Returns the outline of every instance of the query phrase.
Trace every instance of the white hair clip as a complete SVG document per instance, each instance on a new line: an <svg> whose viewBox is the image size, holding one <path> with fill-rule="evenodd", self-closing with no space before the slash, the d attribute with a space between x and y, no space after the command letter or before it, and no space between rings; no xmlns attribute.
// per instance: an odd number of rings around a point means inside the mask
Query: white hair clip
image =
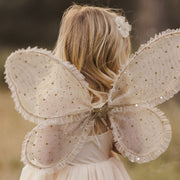
<svg viewBox="0 0 180 180"><path fill-rule="evenodd" d="M118 27L119 32L121 33L122 37L127 38L129 35L130 30L131 32L131 25L127 22L125 22L125 17L121 16L117 16L115 20L116 23Z"/></svg>

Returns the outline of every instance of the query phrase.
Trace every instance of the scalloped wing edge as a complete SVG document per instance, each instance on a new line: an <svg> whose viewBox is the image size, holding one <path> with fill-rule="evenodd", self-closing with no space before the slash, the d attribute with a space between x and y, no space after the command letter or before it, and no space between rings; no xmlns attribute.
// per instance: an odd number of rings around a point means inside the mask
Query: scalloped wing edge
<svg viewBox="0 0 180 180"><path fill-rule="evenodd" d="M159 150L155 152L151 152L146 158L134 155L133 156L131 152L127 152L127 150L123 147L120 144L117 140L118 138L118 132L117 132L115 123L112 119L111 124L113 131L112 130L113 135L113 139L115 143L115 146L117 149L122 155L123 156L128 158L131 162L135 162L140 164L149 162L150 161L157 159L160 155L166 151L170 143L172 136L171 125L170 127L169 121L164 114L164 113L157 108L153 107L155 108L151 108L152 111L158 114L160 118L164 125L165 134L164 139L164 143L162 144L161 145ZM126 112L132 109L130 108L132 107L121 107L120 110L121 111L113 109L115 110L113 111L120 112ZM147 158L148 160L145 159ZM146 108L145 106L144 108Z"/></svg>
<svg viewBox="0 0 180 180"><path fill-rule="evenodd" d="M115 87L114 86L118 79L125 70L131 63L137 55L138 55L152 43L158 40L159 39L172 34L176 33L180 33L180 28L176 28L178 29L168 29L159 33L160 34L155 34L154 38L150 38L150 39L147 43L140 45L139 49L133 54L130 57L130 59L127 64L126 64L121 68L123 69L120 69L118 74L115 78L114 83L112 85L112 89L110 89L108 98L108 102L111 102L111 97L112 93L116 92L115 91ZM168 100L174 96L174 94L175 94L180 91L180 84L177 84L177 85L174 89L173 91L167 93L166 96L161 95L160 100L155 101L155 103L158 102L160 104L165 101L162 99ZM168 97L170 98L165 98Z"/></svg>
<svg viewBox="0 0 180 180"><path fill-rule="evenodd" d="M22 52L31 52L42 53L49 56L59 62L63 64L73 75L81 84L85 89L87 89L89 85L88 84L85 80L85 78L77 69L73 64L70 64L70 62L65 62L65 63L61 61L52 54L52 52L45 49L35 47L33 48L29 47L26 49L20 49L10 54L7 59L4 66L5 68L5 73L4 71L5 77L4 77L6 84L7 82L8 86L11 91L11 96L14 101L15 105L15 109L23 116L25 120L28 120L34 123L36 123L36 121L41 122L39 121L46 120L45 118L36 117L32 115L31 115L22 108L18 99L18 96L16 92L15 88L8 75L8 71L7 68L9 59L15 55ZM71 121L73 117L74 116L70 114L68 118ZM59 120L60 117L56 118L53 118L53 120ZM66 122L67 124L67 121L62 121L65 123ZM88 89L87 92L88 94ZM67 120L67 118L65 119Z"/></svg>
<svg viewBox="0 0 180 180"><path fill-rule="evenodd" d="M86 126L83 130L83 132L79 139L78 145L76 145L76 148L72 151L71 155L68 156L68 160L66 160L64 159L61 164L58 164L53 167L44 169L39 168L30 163L26 158L26 145L28 140L32 133L35 128L38 128L38 126L37 126L32 130L28 133L26 135L24 139L24 141L22 145L21 160L25 165L29 165L30 168L36 173L40 175L47 174L51 174L57 172L57 171L62 169L66 166L68 166L68 163L74 160L75 158L81 150L87 139L87 134L89 134L92 129L90 129L94 127L94 121L87 121L87 125ZM55 121L49 121L45 123L41 123L41 128L45 127L49 125L61 125L62 123Z"/></svg>

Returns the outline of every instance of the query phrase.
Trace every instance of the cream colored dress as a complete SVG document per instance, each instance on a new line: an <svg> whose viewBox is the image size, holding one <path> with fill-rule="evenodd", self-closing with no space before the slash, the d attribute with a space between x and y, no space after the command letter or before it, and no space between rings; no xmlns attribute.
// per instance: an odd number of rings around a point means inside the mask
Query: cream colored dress
<svg viewBox="0 0 180 180"><path fill-rule="evenodd" d="M34 48L30 48L17 51L11 54L6 61L5 68L6 80L12 93L15 104L15 108L20 112L25 119L37 124L37 126L27 135L23 144L21 159L25 165L20 180L49 180L53 179L60 180L87 180L128 180L130 179L120 160L110 157L110 152L113 143L120 154L128 159L132 162L142 163L146 163L159 157L167 148L171 139L171 127L168 120L164 115L156 106L164 102L169 99L180 90L180 29L176 30L168 30L156 36L144 45L134 54L126 65L121 70L115 79L107 98L99 106L95 107L91 102L91 98L88 92L88 85L81 73L70 63L63 62L52 55L52 53L45 50ZM96 135L92 133L96 119L107 119L103 117L108 117L111 125L111 131L100 135Z"/></svg>
<svg viewBox="0 0 180 180"><path fill-rule="evenodd" d="M112 135L111 131L107 131L107 132L100 135L97 135L97 139L93 136L89 136L88 139L80 153L77 156L68 166L63 169L58 171L55 173L47 175L43 175L37 171L35 171L31 167L27 165L23 168L20 180L130 180L130 178L125 169L121 161L113 157L110 157L110 152L112 148Z"/></svg>

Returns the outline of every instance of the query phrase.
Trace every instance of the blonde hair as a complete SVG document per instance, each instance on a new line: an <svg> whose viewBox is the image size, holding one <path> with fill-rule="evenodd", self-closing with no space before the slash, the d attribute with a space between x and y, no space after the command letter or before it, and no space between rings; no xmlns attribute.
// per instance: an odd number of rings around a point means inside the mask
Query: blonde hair
<svg viewBox="0 0 180 180"><path fill-rule="evenodd" d="M90 82L90 87L96 90L105 92L110 89L114 78L120 68L126 63L129 58L130 50L131 49L130 42L130 38L123 38L119 32L116 24L115 19L119 14L115 12L108 8L106 8L87 6L74 5L66 10L62 18L60 30L58 40L56 46L54 50L54 54L59 58L64 61L69 61L76 66L79 71L83 74L88 82Z"/></svg>

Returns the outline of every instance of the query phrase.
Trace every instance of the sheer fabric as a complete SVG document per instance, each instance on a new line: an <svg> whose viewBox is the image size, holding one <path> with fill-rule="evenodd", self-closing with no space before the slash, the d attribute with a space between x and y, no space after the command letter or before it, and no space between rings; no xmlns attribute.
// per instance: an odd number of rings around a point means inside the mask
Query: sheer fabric
<svg viewBox="0 0 180 180"><path fill-rule="evenodd" d="M120 161L110 157L110 151L114 142L118 152L123 156L128 158L132 162L143 163L151 161L159 157L167 148L171 139L171 127L168 120L163 113L156 106L168 100L176 94L180 89L180 29L175 30L168 30L156 36L144 45L132 56L127 64L122 68L112 84L112 88L109 92L105 100L99 105L93 106L88 90L88 85L81 73L71 63L65 63L53 56L52 53L37 48L21 50L11 54L6 61L5 68L6 80L12 93L16 109L21 113L24 118L37 124L37 126L27 135L22 148L22 160L26 166L22 171L21 180L48 180L53 179L58 180L64 179L69 180L73 179L104 180L109 179L128 180L129 177ZM101 135L97 135L89 136L93 130L96 117L102 119L108 117L112 131ZM51 152L51 160L40 157L50 157L45 154Z"/></svg>
<svg viewBox="0 0 180 180"><path fill-rule="evenodd" d="M52 174L43 174L33 169L28 165L24 167L21 175L20 180L112 180L131 180L121 161L120 160L113 157L110 157L110 152L112 148L112 142L113 140L111 131L108 131L100 135L92 136L88 136L88 140L81 151L73 161L74 162L70 162L68 166Z"/></svg>

